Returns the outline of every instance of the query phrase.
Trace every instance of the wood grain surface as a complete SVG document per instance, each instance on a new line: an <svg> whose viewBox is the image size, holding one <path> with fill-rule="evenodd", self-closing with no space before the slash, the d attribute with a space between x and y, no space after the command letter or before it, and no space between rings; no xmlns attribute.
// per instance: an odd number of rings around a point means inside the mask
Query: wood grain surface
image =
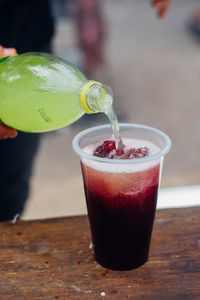
<svg viewBox="0 0 200 300"><path fill-rule="evenodd" d="M37 221L20 221L14 224L9 222L0 223L0 300L14 299L19 300L56 299L63 300L106 299L121 300L125 299L138 300L183 299L200 300L200 207L157 211L152 238L149 262L137 269L129 271L113 271L103 268L94 261L93 250L89 248L91 239L87 216L62 218Z"/></svg>

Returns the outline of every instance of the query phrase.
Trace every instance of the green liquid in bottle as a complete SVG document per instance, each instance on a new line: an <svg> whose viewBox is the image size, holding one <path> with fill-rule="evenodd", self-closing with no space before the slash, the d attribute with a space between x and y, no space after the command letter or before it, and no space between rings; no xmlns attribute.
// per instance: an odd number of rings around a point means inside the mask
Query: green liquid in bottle
<svg viewBox="0 0 200 300"><path fill-rule="evenodd" d="M24 53L26 54L12 56L7 58L1 58L0 63L0 120L5 124L18 130L29 132L42 132L49 131L64 127L79 119L83 114L87 112L91 113L102 112L106 113L111 123L114 133L117 149L120 145L121 141L117 119L112 108L113 98L112 90L107 86L97 82L89 81L86 78L78 69L65 61L52 55L41 53Z"/></svg>
<svg viewBox="0 0 200 300"><path fill-rule="evenodd" d="M78 69L59 58L46 54L27 53L8 58L0 64L0 119L7 125L22 131L33 132L41 132L54 130L68 125L80 118L85 112L80 104L79 95L79 90L81 85L88 80L84 76Z"/></svg>

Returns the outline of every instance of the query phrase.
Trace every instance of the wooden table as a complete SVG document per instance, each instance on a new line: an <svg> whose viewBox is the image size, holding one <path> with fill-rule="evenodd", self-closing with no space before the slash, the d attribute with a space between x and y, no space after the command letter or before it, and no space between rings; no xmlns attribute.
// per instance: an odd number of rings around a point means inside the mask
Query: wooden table
<svg viewBox="0 0 200 300"><path fill-rule="evenodd" d="M200 299L200 207L193 208L187 208L157 211L153 234L149 261L143 267L130 271L113 271L105 269L96 263L93 258L93 252L90 248L90 234L87 217L83 216L34 221L21 221L14 224L8 222L0 223L0 300L14 299L18 300L57 299L61 300L107 299L122 300L126 299L137 300L189 299L193 300Z"/></svg>

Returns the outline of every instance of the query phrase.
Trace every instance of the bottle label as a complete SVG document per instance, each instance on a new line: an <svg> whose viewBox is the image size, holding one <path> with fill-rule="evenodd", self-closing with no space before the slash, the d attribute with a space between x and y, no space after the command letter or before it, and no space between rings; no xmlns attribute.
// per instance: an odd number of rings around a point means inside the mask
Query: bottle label
<svg viewBox="0 0 200 300"><path fill-rule="evenodd" d="M50 123L51 121L51 120L46 114L44 108L40 108L39 110L38 108L38 111L43 120L47 123Z"/></svg>
<svg viewBox="0 0 200 300"><path fill-rule="evenodd" d="M3 62L3 61L8 59L10 57L8 56L4 57L0 57L0 63Z"/></svg>
<svg viewBox="0 0 200 300"><path fill-rule="evenodd" d="M15 55L7 56L0 56L0 63L8 59L9 58L11 58L18 55L19 54L13 54Z"/></svg>

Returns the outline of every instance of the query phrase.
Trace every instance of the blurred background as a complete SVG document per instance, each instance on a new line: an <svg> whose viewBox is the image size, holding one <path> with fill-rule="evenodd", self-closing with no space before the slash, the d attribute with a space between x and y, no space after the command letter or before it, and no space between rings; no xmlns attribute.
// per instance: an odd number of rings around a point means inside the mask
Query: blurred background
<svg viewBox="0 0 200 300"><path fill-rule="evenodd" d="M56 24L56 31L54 35L53 48L54 53L76 65L88 75L89 79L95 79L108 84L113 88L115 96L115 109L120 122L141 123L155 127L167 133L172 140L173 146L170 153L165 157L161 187L192 185L200 183L200 161L199 157L200 141L200 120L199 116L200 104L200 86L199 82L200 74L200 16L198 25L199 8L200 4L198 0L174 0L167 18L162 21L155 17L155 12L150 7L150 0L99 0L100 7L95 17L97 23L96 27L89 23L85 35L90 37L97 34L90 29L100 28L98 41L93 53L94 57L88 58L90 51L79 38L84 35L81 31L75 0L52 0L52 10ZM109 122L103 114L93 116L89 114L70 126L55 132L43 134L39 151L36 160L31 186L31 193L22 218L29 219L74 215L86 213L86 209L79 160L73 152L71 144L74 136L80 131L91 126Z"/></svg>

